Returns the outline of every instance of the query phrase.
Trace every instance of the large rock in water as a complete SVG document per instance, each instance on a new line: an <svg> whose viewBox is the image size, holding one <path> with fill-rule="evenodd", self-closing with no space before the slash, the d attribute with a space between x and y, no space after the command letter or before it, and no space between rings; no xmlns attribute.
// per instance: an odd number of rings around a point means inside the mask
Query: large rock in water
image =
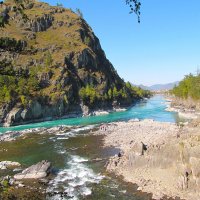
<svg viewBox="0 0 200 200"><path fill-rule="evenodd" d="M19 167L21 164L17 162L7 161L1 161L0 164L0 170L2 170L14 167Z"/></svg>
<svg viewBox="0 0 200 200"><path fill-rule="evenodd" d="M25 179L38 179L46 177L48 174L51 164L50 162L44 160L40 162L34 165L33 165L26 169L22 171L22 172L15 175L14 174L14 178L18 180Z"/></svg>

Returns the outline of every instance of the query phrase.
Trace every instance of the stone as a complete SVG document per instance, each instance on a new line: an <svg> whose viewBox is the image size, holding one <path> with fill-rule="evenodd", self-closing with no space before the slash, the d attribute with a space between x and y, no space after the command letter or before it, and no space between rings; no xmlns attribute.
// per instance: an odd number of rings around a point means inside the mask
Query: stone
<svg viewBox="0 0 200 200"><path fill-rule="evenodd" d="M15 184L15 180L10 176L4 176L6 177L1 177L0 180L0 186L6 187L5 186L5 182L7 186L11 186Z"/></svg>
<svg viewBox="0 0 200 200"><path fill-rule="evenodd" d="M7 161L1 161L0 164L0 170L9 169L7 168L17 167L21 166L21 164L17 162Z"/></svg>
<svg viewBox="0 0 200 200"><path fill-rule="evenodd" d="M44 160L40 162L34 165L33 165L26 169L22 171L22 172L15 175L14 174L14 178L17 180L26 179L40 179L46 177L48 175L50 167L51 167L51 163L45 160Z"/></svg>
<svg viewBox="0 0 200 200"><path fill-rule="evenodd" d="M179 176L177 183L178 188L181 190L186 190L188 187L188 178L185 176Z"/></svg>
<svg viewBox="0 0 200 200"><path fill-rule="evenodd" d="M200 159L199 158L191 157L190 160L190 162L192 174L193 177L196 182L197 186L199 186L200 182L199 184L200 174L200 166L199 168L200 164Z"/></svg>

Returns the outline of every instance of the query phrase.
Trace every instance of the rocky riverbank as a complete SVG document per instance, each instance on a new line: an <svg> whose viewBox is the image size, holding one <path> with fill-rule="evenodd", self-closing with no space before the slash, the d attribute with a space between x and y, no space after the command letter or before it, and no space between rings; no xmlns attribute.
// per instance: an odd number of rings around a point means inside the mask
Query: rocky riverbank
<svg viewBox="0 0 200 200"><path fill-rule="evenodd" d="M127 107L108 107L110 108L105 107L104 109L98 109L90 110L85 106L84 105L83 110L79 111L77 110L76 112L72 112L69 114L58 117L47 117L39 119L34 119L34 118L28 121L21 121L18 123L13 124L16 126L19 125L23 125L33 123L37 123L47 121L51 121L61 119L75 118L82 117L96 116L107 115L114 112L122 112L127 110L129 108ZM2 124L0 122L0 126L5 127L9 127L11 126L10 122L6 122Z"/></svg>
<svg viewBox="0 0 200 200"><path fill-rule="evenodd" d="M183 100L171 97L167 97L167 106L166 111L173 112L177 112L180 118L187 119L196 119L200 118L200 112L199 103L195 102L191 100Z"/></svg>
<svg viewBox="0 0 200 200"><path fill-rule="evenodd" d="M139 186L138 190L153 193L153 197L156 199L160 199L165 196L172 197L179 197L188 200L194 199L196 200L200 199L200 193L199 189L200 183L200 172L199 168L200 160L200 135L199 122L187 125L178 126L172 123L163 123L150 120L145 120L141 121L137 120L133 120L126 122L121 122L113 123L101 127L97 133L105 135L104 142L104 146L113 146L119 148L120 150L119 154L113 157L111 157L107 166L107 170L123 176L126 181L135 183Z"/></svg>

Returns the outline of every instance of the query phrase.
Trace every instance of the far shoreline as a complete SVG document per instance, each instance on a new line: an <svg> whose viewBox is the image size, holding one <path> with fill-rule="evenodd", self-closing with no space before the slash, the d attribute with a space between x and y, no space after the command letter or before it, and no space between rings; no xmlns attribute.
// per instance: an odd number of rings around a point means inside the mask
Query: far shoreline
<svg viewBox="0 0 200 200"><path fill-rule="evenodd" d="M37 123L46 123L54 121L64 120L69 119L74 119L81 118L79 119L92 117L99 116L108 115L112 113L120 112L124 112L135 106L136 104L149 99L152 98L152 97L149 98L143 98L139 100L135 101L129 106L125 106L114 108L99 109L91 110L88 114L80 113L71 113L67 115L64 115L60 117L51 117L38 119L34 119L30 121L26 121L18 123L8 126L2 126L5 124L0 124L0 129L7 129L9 130L1 131L0 130L0 134L6 133L8 131L14 131L16 130L12 130L16 127L27 126L30 124L34 124L32 128L28 128L26 129L38 128L34 125L37 125ZM50 128L54 126L53 124L52 126L48 126L48 128ZM64 124L59 124L55 126L63 125ZM76 125L71 125L74 126L78 126ZM107 122L102 122L105 123ZM101 121L100 123L102 123ZM88 123L87 125L89 125ZM25 130L24 128L23 130ZM21 131L20 129L19 131Z"/></svg>

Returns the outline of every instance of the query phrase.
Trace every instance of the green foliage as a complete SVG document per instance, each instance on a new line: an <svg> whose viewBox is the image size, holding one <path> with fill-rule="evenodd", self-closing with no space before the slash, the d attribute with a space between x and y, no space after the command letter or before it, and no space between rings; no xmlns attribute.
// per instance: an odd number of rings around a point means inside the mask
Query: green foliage
<svg viewBox="0 0 200 200"><path fill-rule="evenodd" d="M140 23L140 13L141 15L140 10L141 4L140 0L126 0L126 4L129 5L130 9L130 13L135 13L137 15L138 19L138 23Z"/></svg>
<svg viewBox="0 0 200 200"><path fill-rule="evenodd" d="M27 22L28 18L26 14L24 12L25 6L23 5L28 3L28 1L22 0L14 0L12 3L13 10L16 14L20 14L22 19L25 21L23 22ZM8 24L9 24L9 17L10 19L9 13L9 9L6 8L3 12L0 13L0 27L5 28L5 25ZM1 1L1 5L2 4L5 2Z"/></svg>
<svg viewBox="0 0 200 200"><path fill-rule="evenodd" d="M113 97L115 100L118 96L118 92L116 87L114 87L113 90Z"/></svg>
<svg viewBox="0 0 200 200"><path fill-rule="evenodd" d="M119 89L115 86L113 88L109 88L109 89L105 94L101 95L100 94L97 89L90 85L85 86L87 87L82 87L79 92L79 95L82 100L84 104L89 105L94 105L94 103L98 101L102 101L102 100L111 102L114 101L118 101L130 99L138 99L142 98L147 97L147 98L151 96L151 92L137 87L132 86L130 83L126 83L123 87Z"/></svg>
<svg viewBox="0 0 200 200"><path fill-rule="evenodd" d="M134 86L133 87L129 81L128 83L127 81L126 86L130 92L132 97L135 98L148 98L153 95L152 94L149 90L143 90L142 88Z"/></svg>
<svg viewBox="0 0 200 200"><path fill-rule="evenodd" d="M175 95L177 97L185 99L190 98L194 99L195 100L199 100L200 98L200 74L196 75L197 76L190 74L186 76L185 77L179 84L179 85L174 87L171 91L171 93Z"/></svg>
<svg viewBox="0 0 200 200"><path fill-rule="evenodd" d="M6 103L10 102L12 97L11 96L11 91L10 91L5 88L4 87L5 94L4 99Z"/></svg>
<svg viewBox="0 0 200 200"><path fill-rule="evenodd" d="M10 63L8 64L3 63L5 64L0 63L0 104L11 102L11 101L20 102L25 106L28 104L28 100L31 95L35 92L41 89L40 88L39 82L37 78L37 72L33 73L33 70L29 75L25 75L25 72L22 71L21 75L16 76L17 73L18 75L18 71L14 69Z"/></svg>
<svg viewBox="0 0 200 200"><path fill-rule="evenodd" d="M65 103L68 104L69 102L67 95L63 95L65 96L63 98Z"/></svg>
<svg viewBox="0 0 200 200"><path fill-rule="evenodd" d="M25 6L23 5L28 3L28 1L26 0L14 0L14 4L15 3L13 7L15 12L16 12L16 13L21 15L21 17L24 21L25 23L28 19L28 17L24 12Z"/></svg>
<svg viewBox="0 0 200 200"><path fill-rule="evenodd" d="M9 188L9 181L7 180L3 180L5 181L1 181L3 182L1 183L3 187L7 188L8 186Z"/></svg>
<svg viewBox="0 0 200 200"><path fill-rule="evenodd" d="M25 108L27 106L29 101L28 100L26 96L22 95L21 94L20 99L22 104Z"/></svg>
<svg viewBox="0 0 200 200"><path fill-rule="evenodd" d="M84 39L84 45L85 43L88 47L90 44L90 37L87 37L87 35Z"/></svg>
<svg viewBox="0 0 200 200"><path fill-rule="evenodd" d="M111 88L108 90L108 98L111 99L113 98L113 92Z"/></svg>
<svg viewBox="0 0 200 200"><path fill-rule="evenodd" d="M82 87L79 92L80 97L86 105L90 105L94 104L95 100L96 100L100 97L93 86L89 85L85 86L87 87Z"/></svg>
<svg viewBox="0 0 200 200"><path fill-rule="evenodd" d="M48 67L52 65L53 64L53 60L51 55L49 51L45 54L45 66Z"/></svg>

